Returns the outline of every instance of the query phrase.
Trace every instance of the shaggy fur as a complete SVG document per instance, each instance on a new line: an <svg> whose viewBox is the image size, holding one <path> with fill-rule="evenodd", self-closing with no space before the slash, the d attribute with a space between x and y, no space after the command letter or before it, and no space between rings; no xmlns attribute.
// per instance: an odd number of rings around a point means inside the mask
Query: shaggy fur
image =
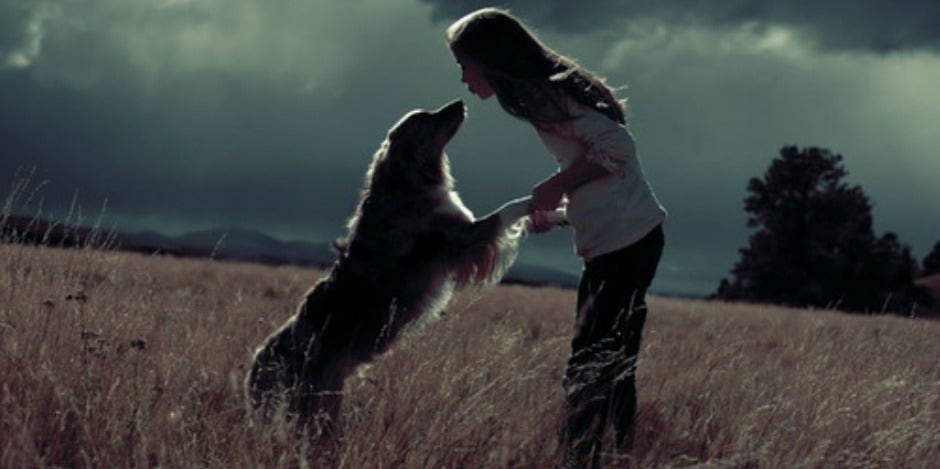
<svg viewBox="0 0 940 469"><path fill-rule="evenodd" d="M477 221L456 195L444 147L462 123L466 109L458 100L435 111L415 110L405 115L392 128L374 156L356 212L349 222L349 235L338 243L340 255L329 273L308 292L297 312L266 340L257 351L246 384L251 404L267 416L280 405L286 405L287 415L305 427L314 422L318 431L328 430L338 414L345 379L360 365L387 350L405 328L423 315L439 313L456 287L497 282L513 260L520 227L516 222L525 216L527 200L520 199Z"/></svg>

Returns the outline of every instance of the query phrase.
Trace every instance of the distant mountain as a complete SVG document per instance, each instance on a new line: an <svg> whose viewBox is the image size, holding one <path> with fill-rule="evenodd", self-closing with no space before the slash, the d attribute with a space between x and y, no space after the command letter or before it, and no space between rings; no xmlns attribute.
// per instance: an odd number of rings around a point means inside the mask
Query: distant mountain
<svg viewBox="0 0 940 469"><path fill-rule="evenodd" d="M222 260L233 260L271 264L290 264L308 266L325 266L331 264L336 257L329 243L314 243L299 241L285 242L258 231L239 228L229 228L198 231L175 237L169 237L152 232L124 234L119 236L121 248L140 252L145 251L200 257L210 257Z"/></svg>
<svg viewBox="0 0 940 469"><path fill-rule="evenodd" d="M519 263L517 261L510 269L504 278L504 282L537 286L546 285L550 285L567 288L576 288L579 282L579 277L569 273L545 267Z"/></svg>
<svg viewBox="0 0 940 469"><path fill-rule="evenodd" d="M328 242L282 241L256 230L237 228L221 228L193 232L178 236L168 236L152 231L113 234L113 246L118 249L149 254L155 253L184 257L199 257L280 265L287 264L314 267L326 267L332 264L337 256ZM22 242L39 243L65 247L83 244L89 238L97 234L100 240L101 232L89 228L64 226L51 222L24 217L13 216L0 223L4 235L16 232L16 238ZM578 277L565 272L545 267L515 263L505 277L503 282L530 285L550 285L569 288L577 287Z"/></svg>
<svg viewBox="0 0 940 469"><path fill-rule="evenodd" d="M121 245L136 251L160 251L170 253L201 253L201 257L210 257L226 260L234 260L272 264L288 264L325 267L330 265L335 260L336 255L329 243L314 243L303 241L282 241L258 231L240 228L224 228L194 232L171 238L151 232L120 235ZM509 271L504 279L504 282L533 285L553 285L563 287L576 287L579 277L555 269L516 263Z"/></svg>

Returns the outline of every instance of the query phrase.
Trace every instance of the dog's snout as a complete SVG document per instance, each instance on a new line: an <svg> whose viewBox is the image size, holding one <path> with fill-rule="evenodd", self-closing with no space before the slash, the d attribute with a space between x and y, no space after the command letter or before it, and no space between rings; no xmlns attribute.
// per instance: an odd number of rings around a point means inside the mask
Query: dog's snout
<svg viewBox="0 0 940 469"><path fill-rule="evenodd" d="M464 114L466 109L464 104L462 100L458 99L446 104L436 111L434 113L441 114L455 114L457 113Z"/></svg>

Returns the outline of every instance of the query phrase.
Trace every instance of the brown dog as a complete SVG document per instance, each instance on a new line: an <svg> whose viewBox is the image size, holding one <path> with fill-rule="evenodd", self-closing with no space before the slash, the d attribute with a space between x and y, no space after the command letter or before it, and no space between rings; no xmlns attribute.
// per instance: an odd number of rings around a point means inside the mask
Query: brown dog
<svg viewBox="0 0 940 469"><path fill-rule="evenodd" d="M517 199L482 219L475 219L456 194L444 148L465 118L464 104L457 100L435 111L415 110L405 115L393 126L372 161L358 208L350 221L348 236L339 243L340 255L326 278L321 279L308 293L297 311L258 348L246 384L251 404L268 416L280 405L305 428L328 432L338 415L344 381L355 368L388 349L404 328L422 316L438 313L449 300L455 287L497 282L515 258L516 245L523 228L516 222L526 216L528 199Z"/></svg>

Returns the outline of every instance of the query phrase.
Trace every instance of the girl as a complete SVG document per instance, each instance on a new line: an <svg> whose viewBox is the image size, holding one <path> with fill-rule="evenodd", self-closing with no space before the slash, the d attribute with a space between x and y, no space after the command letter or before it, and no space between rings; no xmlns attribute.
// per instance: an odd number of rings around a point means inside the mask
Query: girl
<svg viewBox="0 0 940 469"><path fill-rule="evenodd" d="M462 79L472 93L485 100L495 95L502 108L515 117L529 121L561 169L532 188L531 210L533 231L540 232L551 228L546 212L557 208L567 198L567 219L573 230L577 253L585 262L578 291L575 330L564 380L566 420L561 432L566 465L575 467L598 466L601 439L608 421L613 424L619 452L628 452L632 439L636 400L634 368L646 315L645 294L655 274L664 243L661 225L667 215L645 179L632 138L625 126L624 108L601 78L544 45L522 22L504 10L487 7L464 16L446 29L446 40L462 71Z"/></svg>

